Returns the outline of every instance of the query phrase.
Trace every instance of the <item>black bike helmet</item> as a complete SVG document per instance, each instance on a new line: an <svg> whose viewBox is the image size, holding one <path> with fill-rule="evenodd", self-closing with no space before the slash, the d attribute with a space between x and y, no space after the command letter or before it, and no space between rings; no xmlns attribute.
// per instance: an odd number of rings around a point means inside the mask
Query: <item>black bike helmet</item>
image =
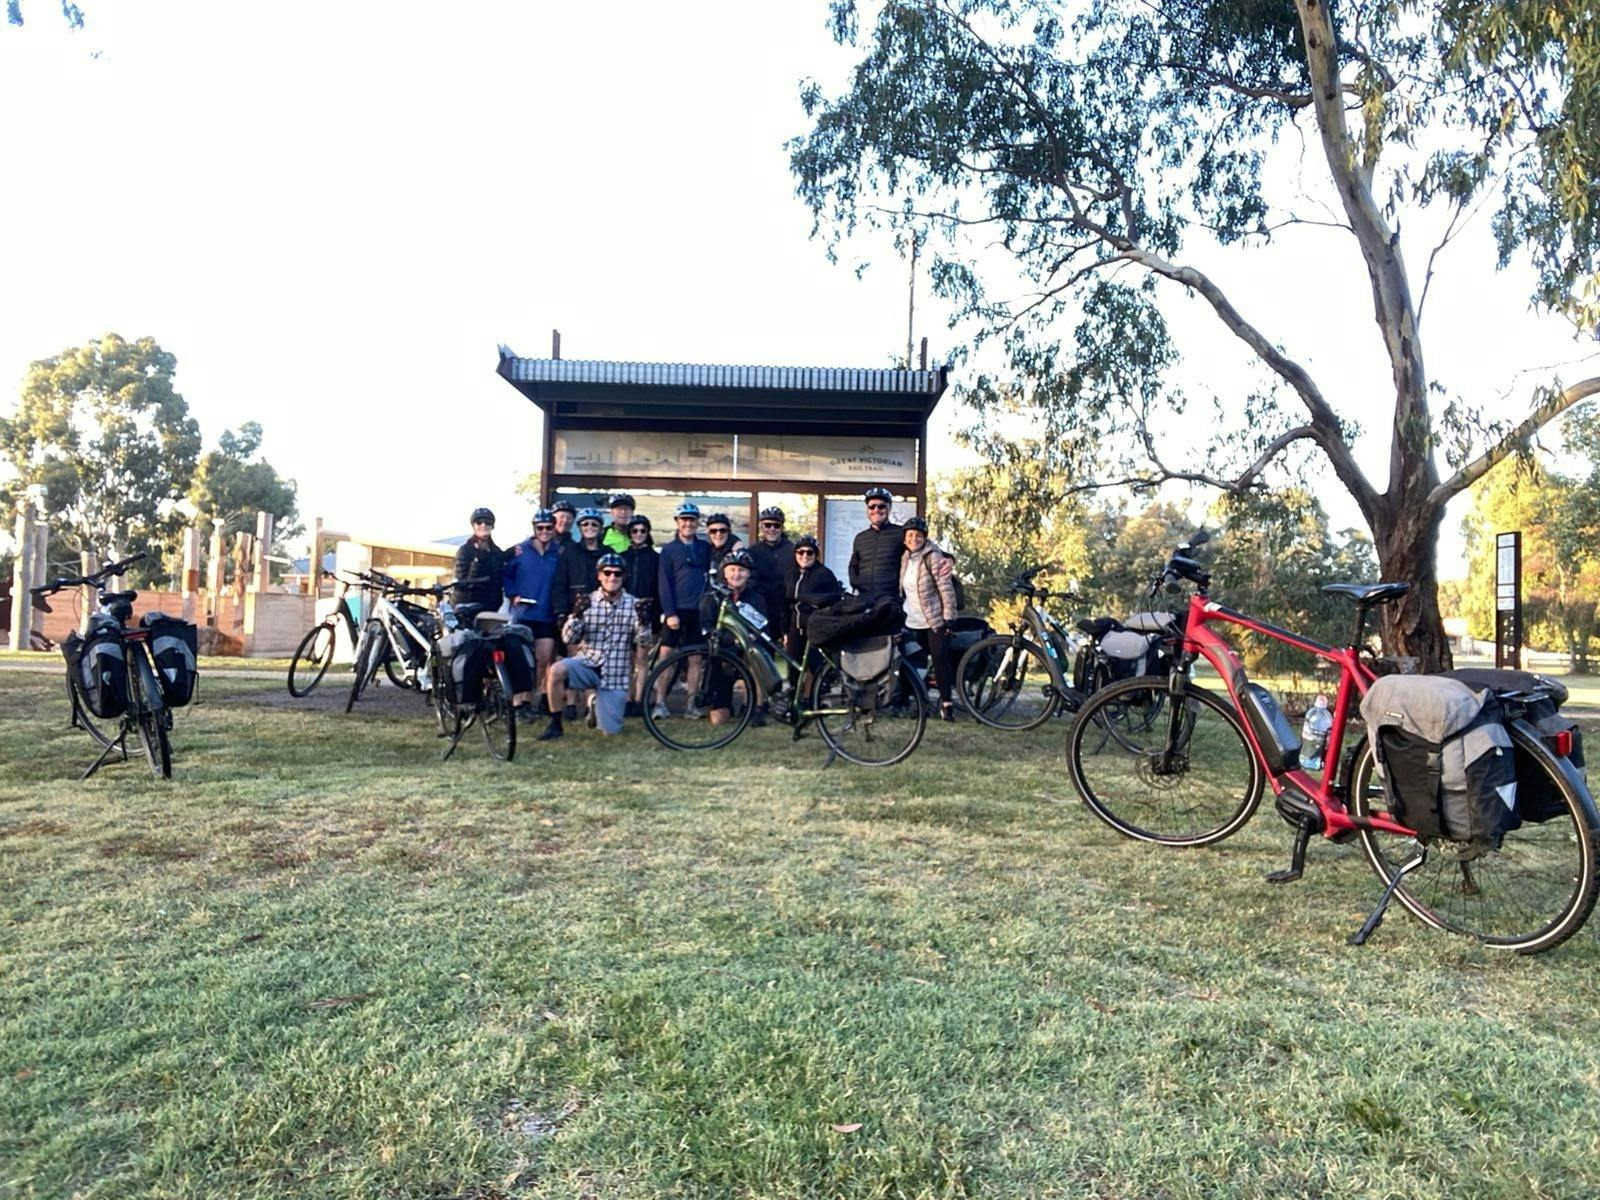
<svg viewBox="0 0 1600 1200"><path fill-rule="evenodd" d="M748 570L753 570L754 565L751 555L745 550L741 548L729 553L721 560L721 568L733 565L741 566Z"/></svg>
<svg viewBox="0 0 1600 1200"><path fill-rule="evenodd" d="M775 521L781 524L785 522L785 515L782 509L775 506L771 506L761 510L759 514L758 520L763 522L770 521Z"/></svg>
<svg viewBox="0 0 1600 1200"><path fill-rule="evenodd" d="M796 550L802 547L807 547L815 551L820 551L818 540L813 534L804 534L795 539L794 545Z"/></svg>
<svg viewBox="0 0 1600 1200"><path fill-rule="evenodd" d="M714 525L721 525L727 527L731 533L731 520L727 514L718 512L720 513L713 513L705 519L705 525L708 530Z"/></svg>
<svg viewBox="0 0 1600 1200"><path fill-rule="evenodd" d="M902 522L902 530L916 530L927 536L928 531L928 525L926 519L920 516L913 516Z"/></svg>
<svg viewBox="0 0 1600 1200"><path fill-rule="evenodd" d="M495 523L495 516L492 510L486 507L478 507L472 511L470 519L470 524L475 524L481 522L487 523L492 527Z"/></svg>
<svg viewBox="0 0 1600 1200"><path fill-rule="evenodd" d="M641 514L637 514L629 520L628 527L630 532L636 527L642 526L649 533L652 529L652 524L648 516Z"/></svg>
<svg viewBox="0 0 1600 1200"><path fill-rule="evenodd" d="M618 492L610 495L607 504L608 509L620 506L631 508L637 507L634 497L626 492Z"/></svg>
<svg viewBox="0 0 1600 1200"><path fill-rule="evenodd" d="M576 513L576 508L569 500L563 499L557 499L551 506L551 513L558 513L563 512L572 513Z"/></svg>
<svg viewBox="0 0 1600 1200"><path fill-rule="evenodd" d="M611 568L625 571L626 565L622 557L614 552L608 552L600 557L597 561L597 574L604 569Z"/></svg>
<svg viewBox="0 0 1600 1200"><path fill-rule="evenodd" d="M892 504L893 496L889 490L881 486L875 486L870 488L864 493L863 502L879 500Z"/></svg>

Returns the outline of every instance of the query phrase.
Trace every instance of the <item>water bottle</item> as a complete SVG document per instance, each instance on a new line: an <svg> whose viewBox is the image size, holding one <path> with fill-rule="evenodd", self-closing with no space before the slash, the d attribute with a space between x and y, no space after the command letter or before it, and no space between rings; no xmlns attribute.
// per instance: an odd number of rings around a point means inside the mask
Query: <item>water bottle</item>
<svg viewBox="0 0 1600 1200"><path fill-rule="evenodd" d="M1319 694L1305 714L1301 731L1302 746L1300 759L1302 768L1309 771L1316 771L1322 768L1322 757L1332 723L1332 717L1328 707L1328 697L1324 694Z"/></svg>

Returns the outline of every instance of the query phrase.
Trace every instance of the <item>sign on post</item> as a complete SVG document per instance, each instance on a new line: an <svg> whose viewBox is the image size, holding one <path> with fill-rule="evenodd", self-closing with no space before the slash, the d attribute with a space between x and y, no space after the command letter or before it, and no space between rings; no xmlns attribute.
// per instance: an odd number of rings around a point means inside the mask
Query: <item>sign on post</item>
<svg viewBox="0 0 1600 1200"><path fill-rule="evenodd" d="M1507 532L1496 534L1495 637L1495 662L1497 668L1521 669L1520 654L1522 630L1521 571L1521 532Z"/></svg>

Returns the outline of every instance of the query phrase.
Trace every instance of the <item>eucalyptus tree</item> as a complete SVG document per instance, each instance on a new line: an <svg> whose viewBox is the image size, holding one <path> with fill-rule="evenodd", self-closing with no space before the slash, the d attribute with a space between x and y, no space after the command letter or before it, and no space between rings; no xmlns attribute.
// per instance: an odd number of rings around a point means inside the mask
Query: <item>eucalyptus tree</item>
<svg viewBox="0 0 1600 1200"><path fill-rule="evenodd" d="M1600 379L1541 380L1519 419L1490 420L1478 395L1442 399L1425 366L1421 316L1439 252L1480 209L1489 212L1500 261L1532 264L1537 308L1591 335L1600 316L1595 254L1600 217L1600 0L1200 0L1187 4L1102 0L834 0L834 35L861 53L846 85L834 96L809 82L802 93L812 127L790 144L792 172L823 236L842 240L865 221L943 235L932 278L957 315L1003 349L1006 368L967 391L979 411L1031 396L1047 447L1072 447L1088 436L1131 447L1116 481L1148 485L1175 478L1243 493L1286 456L1321 457L1365 517L1384 576L1412 580L1414 592L1385 612L1385 640L1433 667L1450 661L1437 603L1435 545L1446 504L1570 406L1600 390ZM1356 416L1372 421L1371 400L1330 394L1271 328L1276 307L1327 304L1316 278L1283 280L1282 297L1251 312L1197 261L1256 252L1283 225L1309 215L1279 199L1263 173L1274 146L1295 135L1309 142L1345 253L1371 283L1371 314L1393 386L1376 419L1391 432L1387 476L1370 476L1355 455ZM1164 377L1179 354L1157 301L1172 287L1200 297L1223 330L1257 360L1269 385L1226 407L1218 424L1233 432L1205 447L1201 462L1175 462L1159 436L1180 398ZM1404 241L1405 217L1422 210L1442 234L1414 249ZM1026 294L1001 299L1018 276Z"/></svg>

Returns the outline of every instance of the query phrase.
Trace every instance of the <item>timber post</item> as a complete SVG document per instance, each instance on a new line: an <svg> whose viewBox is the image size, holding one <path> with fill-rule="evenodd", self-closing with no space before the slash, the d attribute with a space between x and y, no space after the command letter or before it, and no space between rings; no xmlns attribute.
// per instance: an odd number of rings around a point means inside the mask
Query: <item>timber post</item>
<svg viewBox="0 0 1600 1200"><path fill-rule="evenodd" d="M14 532L16 548L14 560L10 633L10 646L13 651L31 648L32 610L31 587L35 586L33 544L33 510L31 504L24 502L17 511Z"/></svg>

